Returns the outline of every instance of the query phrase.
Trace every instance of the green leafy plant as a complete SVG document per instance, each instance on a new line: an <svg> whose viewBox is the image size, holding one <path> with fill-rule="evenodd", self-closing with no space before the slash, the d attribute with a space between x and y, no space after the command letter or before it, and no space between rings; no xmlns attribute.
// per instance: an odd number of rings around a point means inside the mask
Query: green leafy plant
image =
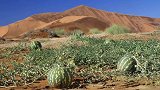
<svg viewBox="0 0 160 90"><path fill-rule="evenodd" d="M113 40L96 38L92 38L84 36L81 36L77 35L73 40L72 38L72 42L66 45L64 45L59 48L51 49L47 49L47 48L40 51L35 50L28 52L25 56L25 60L22 62L12 62L11 64L7 65L3 63L0 66L0 86L19 86L31 84L37 80L47 79L47 73L57 64L61 65L63 67L67 67L71 68L71 72L73 72L73 76L83 78L83 83L94 83L103 82L109 79L114 80L118 77L123 76L127 77L128 78L130 77L138 79L146 78L157 83L153 83L153 84L158 85L159 76L160 72L160 41L156 40L148 40L144 41L140 40ZM138 60L138 63L139 67L136 67L136 70L134 74L126 74L119 72L116 71L117 67L117 64L122 57L128 53L135 57L131 59ZM78 44L77 46L77 42L83 42L85 43L81 45ZM129 58L125 60L129 60L131 58Z"/></svg>
<svg viewBox="0 0 160 90"><path fill-rule="evenodd" d="M19 43L18 44L18 45L10 48L6 48L4 52L0 54L0 58L12 58L13 54L14 54L18 52L26 50L28 47L26 44L26 43L21 42Z"/></svg>

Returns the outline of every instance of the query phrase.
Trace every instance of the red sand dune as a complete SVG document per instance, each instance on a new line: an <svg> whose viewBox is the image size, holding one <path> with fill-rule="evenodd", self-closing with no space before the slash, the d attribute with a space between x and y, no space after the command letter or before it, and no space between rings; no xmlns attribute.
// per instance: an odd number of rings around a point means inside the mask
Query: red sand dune
<svg viewBox="0 0 160 90"><path fill-rule="evenodd" d="M43 38L50 37L50 32L49 34L48 30L52 30L53 31L54 29L51 29L54 28L59 28L64 29L65 32L70 32L74 30L82 30L83 32L88 33L90 29L95 28L96 28L100 30L103 30L107 27L105 26L109 27L110 26L105 23L106 22L102 22L102 21L97 19L97 18L86 16L67 16L60 19L56 20L54 20L54 21L43 25L37 28L36 27L34 32L30 32L22 34L20 37L24 38L28 37L29 38L41 38L39 37ZM58 29L55 29L56 31Z"/></svg>
<svg viewBox="0 0 160 90"><path fill-rule="evenodd" d="M3 37L8 31L8 26L4 26L0 27L0 37Z"/></svg>
<svg viewBox="0 0 160 90"><path fill-rule="evenodd" d="M65 11L60 13L47 13L37 14L20 21L8 25L3 27L0 27L0 37L11 38L20 37L18 36L22 35L27 32L34 30L45 28L46 28L64 27L68 29L79 28L87 31L88 29L93 27L103 29L104 27L108 27L112 25L113 24L117 24L129 27L132 31L137 33L140 32L147 32L155 30L160 26L160 18L154 18L139 16L134 16L121 14L99 10L85 6L82 5Z"/></svg>
<svg viewBox="0 0 160 90"><path fill-rule="evenodd" d="M107 27L109 27L109 25L108 25L104 22L100 20L97 19L97 18L85 16L67 16L63 18L62 18L46 24L47 25L44 25L36 29L45 29L58 28L62 28L69 31L76 30L74 29L82 30L82 31L87 33L90 29L94 28L98 28L99 30L103 30Z"/></svg>
<svg viewBox="0 0 160 90"><path fill-rule="evenodd" d="M45 24L47 23L37 20L36 20L33 18L30 17L25 19L12 24L7 25L9 26L4 26L8 28L2 28L4 27L1 28L0 26L0 33L1 37L9 38L13 38L17 37L22 34L26 32L31 31L40 26ZM3 31L3 35L2 33Z"/></svg>

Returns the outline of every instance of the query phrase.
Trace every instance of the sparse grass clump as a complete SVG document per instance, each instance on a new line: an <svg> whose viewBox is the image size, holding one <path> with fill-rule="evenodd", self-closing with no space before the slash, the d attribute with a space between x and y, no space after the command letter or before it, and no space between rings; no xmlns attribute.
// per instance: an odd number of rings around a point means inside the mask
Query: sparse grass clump
<svg viewBox="0 0 160 90"><path fill-rule="evenodd" d="M130 33L130 30L128 28L118 25L115 24L105 30L106 34L107 33L115 35L113 34L119 34Z"/></svg>

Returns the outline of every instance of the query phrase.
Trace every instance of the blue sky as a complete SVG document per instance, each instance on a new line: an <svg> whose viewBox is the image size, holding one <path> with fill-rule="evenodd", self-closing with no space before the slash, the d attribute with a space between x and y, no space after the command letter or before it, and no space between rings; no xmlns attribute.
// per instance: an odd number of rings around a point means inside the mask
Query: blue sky
<svg viewBox="0 0 160 90"><path fill-rule="evenodd" d="M103 10L115 12L132 15L136 15L153 17L160 18L160 0L0 0L0 25L6 25L14 22L25 18L34 14L48 12L62 12L65 10L75 7L79 5L84 5Z"/></svg>

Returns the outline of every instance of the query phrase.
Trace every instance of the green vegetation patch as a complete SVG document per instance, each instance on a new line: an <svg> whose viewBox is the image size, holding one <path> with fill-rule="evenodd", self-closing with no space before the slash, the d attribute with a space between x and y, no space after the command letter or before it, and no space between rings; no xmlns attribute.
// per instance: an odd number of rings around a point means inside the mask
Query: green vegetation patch
<svg viewBox="0 0 160 90"><path fill-rule="evenodd" d="M103 32L103 31L100 30L96 28L92 28L91 30L90 28L90 33L93 34L99 34Z"/></svg>
<svg viewBox="0 0 160 90"><path fill-rule="evenodd" d="M46 79L48 71L52 69L57 64L65 67L66 66L72 68L72 70L74 77L79 77L83 78L83 83L94 83L103 82L107 80L120 80L116 78L123 76L128 78L132 77L132 80L134 77L136 81L140 81L143 78L147 78L147 79L152 81L152 83L150 84L159 85L160 76L160 41L156 40L140 41L142 40L111 40L107 39L91 38L83 36L77 35L76 35L72 38L71 42L66 45L64 45L60 48L56 49L43 49L40 51L31 51L27 54L25 56L25 61L22 63L16 62L12 62L11 64L12 68L8 68L11 67L2 63L0 66L0 86L13 86L26 85L35 81L38 80ZM117 69L117 65L121 58L125 56L127 54L129 54L135 57L141 67L137 67L133 74L129 73L119 72ZM78 44L80 43L84 43L82 45Z"/></svg>
<svg viewBox="0 0 160 90"><path fill-rule="evenodd" d="M119 25L113 24L115 25L110 26L112 27L107 28L105 32L111 34L115 35L113 34L119 34L130 33L130 29Z"/></svg>

